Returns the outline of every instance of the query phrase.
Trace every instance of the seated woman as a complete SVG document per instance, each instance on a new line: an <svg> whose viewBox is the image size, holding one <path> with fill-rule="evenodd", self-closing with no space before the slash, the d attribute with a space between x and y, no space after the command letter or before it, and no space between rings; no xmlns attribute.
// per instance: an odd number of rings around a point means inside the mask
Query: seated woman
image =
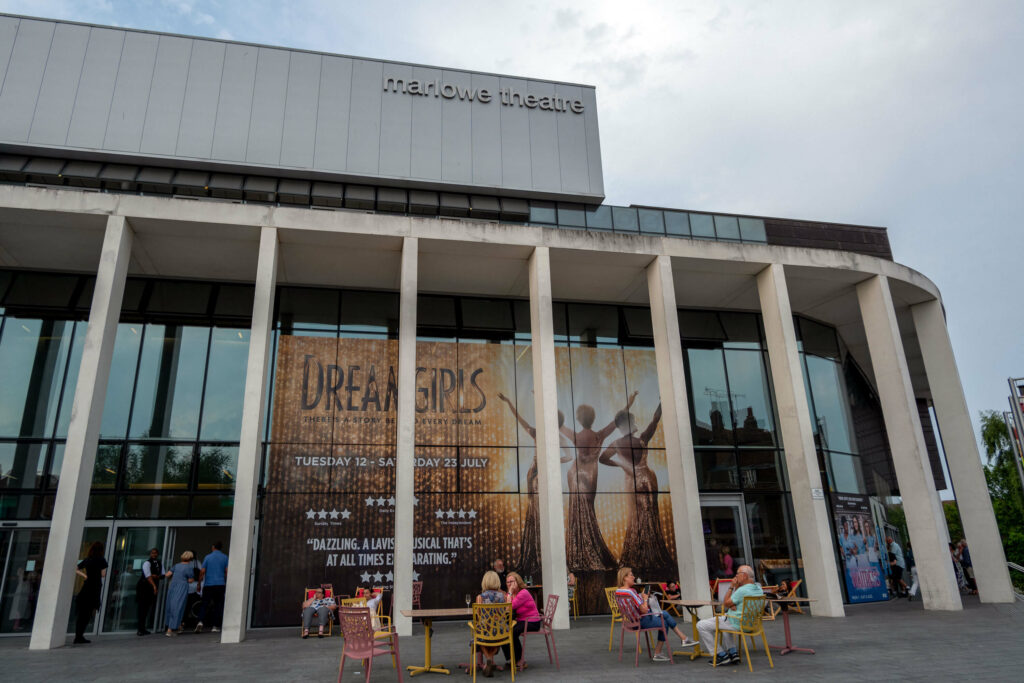
<svg viewBox="0 0 1024 683"><path fill-rule="evenodd" d="M314 590L314 595L306 600L302 604L302 610L303 625L302 638L308 638L313 616L316 615L318 622L318 637L322 638L324 635L324 627L330 617L330 612L338 609L333 597L325 597L324 589L320 586Z"/></svg>
<svg viewBox="0 0 1024 683"><path fill-rule="evenodd" d="M534 599L519 573L511 572L507 575L506 582L514 620L517 622L513 629L513 640L515 651L515 661L520 669L527 668L522 663L522 646L521 637L524 631L539 631L541 624L541 618ZM511 660L508 646L503 644L502 649L506 660Z"/></svg>
<svg viewBox="0 0 1024 683"><path fill-rule="evenodd" d="M666 612L655 614L651 612L651 607L648 603L649 597L647 593L638 594L633 587L636 580L630 567L622 567L618 573L616 596L625 596L631 599L636 605L638 610L642 616L640 623L642 628L654 628L660 626L663 617L666 626L670 629L681 639L683 647L691 647L698 643L687 638L677 626L674 618ZM666 638L663 632L659 632L653 656L654 661L669 661L669 657L661 652Z"/></svg>
<svg viewBox="0 0 1024 683"><path fill-rule="evenodd" d="M494 571L487 571L483 577L481 584L482 591L476 598L476 604L494 604L508 602L508 596L501 589L501 581L498 573ZM484 677L492 677L495 668L494 657L497 651L497 647L482 647L481 649L484 660L483 673Z"/></svg>

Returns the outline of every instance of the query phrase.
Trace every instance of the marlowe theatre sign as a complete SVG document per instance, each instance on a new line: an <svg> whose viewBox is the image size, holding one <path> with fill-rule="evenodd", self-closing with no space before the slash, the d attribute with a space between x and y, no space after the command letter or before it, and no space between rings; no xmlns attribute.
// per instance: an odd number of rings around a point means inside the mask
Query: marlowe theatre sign
<svg viewBox="0 0 1024 683"><path fill-rule="evenodd" d="M454 85L436 80L427 81L413 79L409 80L386 75L383 80L383 91L414 95L439 97L451 100L476 101L483 103L490 103L494 96L490 90L483 88L478 89ZM561 112L570 111L576 114L582 114L585 106L581 100L567 98L560 95L548 96L539 96L531 94L523 94L511 88L498 88L497 93L500 103L504 106L515 106Z"/></svg>

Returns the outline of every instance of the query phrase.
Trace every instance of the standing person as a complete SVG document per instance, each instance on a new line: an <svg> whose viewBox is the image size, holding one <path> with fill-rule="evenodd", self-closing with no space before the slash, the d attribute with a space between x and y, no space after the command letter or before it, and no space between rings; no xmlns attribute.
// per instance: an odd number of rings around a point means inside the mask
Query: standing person
<svg viewBox="0 0 1024 683"><path fill-rule="evenodd" d="M192 567L193 553L186 550L181 556L179 562L166 572L165 577L170 579L165 606L166 616L165 622L166 626L165 635L171 637L182 630L185 609L190 586L195 580Z"/></svg>
<svg viewBox="0 0 1024 683"><path fill-rule="evenodd" d="M723 546L721 550L721 564L724 578L732 578L734 575L734 559L730 553L730 548L727 546Z"/></svg>
<svg viewBox="0 0 1024 683"><path fill-rule="evenodd" d="M962 593L968 586L962 565L957 555L957 548L951 541L948 545L958 587Z"/></svg>
<svg viewBox="0 0 1024 683"><path fill-rule="evenodd" d="M143 636L151 633L147 628L149 615L155 603L159 588L159 583L164 577L159 557L161 552L155 547L149 550L149 557L142 564L140 577L136 587L137 615L138 622L137 629L137 636Z"/></svg>
<svg viewBox="0 0 1024 683"><path fill-rule="evenodd" d="M205 557L201 566L200 579L203 583L202 600L199 621L195 629L196 634L202 632L205 620L211 627L211 632L219 632L222 622L226 584L226 577L228 566L228 557L222 551L223 543L219 540L213 544L211 552Z"/></svg>
<svg viewBox="0 0 1024 683"><path fill-rule="evenodd" d="M890 562L894 586L898 597L905 597L909 588L903 579L903 574L906 569L906 565L902 550L898 543L893 540L891 536L887 536L886 540L888 551L891 555Z"/></svg>
<svg viewBox="0 0 1024 683"><path fill-rule="evenodd" d="M86 558L77 564L76 574L86 579L76 599L76 607L77 613L74 643L79 645L91 642L84 638L84 632L93 615L100 605L101 597L102 580L105 576L108 564L104 557L104 544L98 541L92 544Z"/></svg>
<svg viewBox="0 0 1024 683"><path fill-rule="evenodd" d="M697 625L702 648L705 652L714 653L716 623L722 628L738 628L742 617L743 603L747 597L758 597L764 595L761 587L756 581L753 569L747 565L741 565L732 580L731 585L723 600L726 614L700 620ZM740 662L735 645L735 639L731 634L722 633L721 645L725 648L714 655L708 663L729 664Z"/></svg>
<svg viewBox="0 0 1024 683"><path fill-rule="evenodd" d="M968 587L972 594L977 594L977 586L974 575L973 565L966 540L962 538L958 544L958 556L962 565Z"/></svg>
<svg viewBox="0 0 1024 683"><path fill-rule="evenodd" d="M521 637L524 631L539 631L541 624L541 619L534 599L527 588L521 576L515 572L510 572L507 577L506 582L513 618L517 622L513 629L513 642L515 650L515 661L520 670L526 667L521 663L522 651ZM511 661L508 646L503 644L502 648L506 661Z"/></svg>
<svg viewBox="0 0 1024 683"><path fill-rule="evenodd" d="M615 568L615 561L601 533L594 508L601 451L604 442L613 432L616 426L614 420L598 431L592 428L596 415L593 407L583 403L576 410L576 420L583 428L575 433L565 425L561 427L562 434L573 442L576 448L574 461L567 474L569 497L566 550L568 568L574 571L600 571ZM639 393L635 391L628 398L625 410L629 410Z"/></svg>
<svg viewBox="0 0 1024 683"><path fill-rule="evenodd" d="M670 629L681 639L683 647L690 647L696 645L696 641L692 641L684 635L671 615L665 612L654 613L652 606L656 606L658 602L651 603L648 593L638 594L634 588L635 578L631 568L624 567L619 570L617 577L617 588L614 595L627 597L634 602L641 615L640 624L642 628L653 628L658 627L663 619L666 626ZM670 657L661 652L665 643L665 633L659 630L658 639L654 651L653 660L657 662L670 661Z"/></svg>

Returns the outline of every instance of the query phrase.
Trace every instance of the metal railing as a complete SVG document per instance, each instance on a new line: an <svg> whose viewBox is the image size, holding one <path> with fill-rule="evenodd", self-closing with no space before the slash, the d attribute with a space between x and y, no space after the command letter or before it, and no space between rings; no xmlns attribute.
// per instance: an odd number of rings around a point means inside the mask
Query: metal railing
<svg viewBox="0 0 1024 683"><path fill-rule="evenodd" d="M1024 567L1012 562L1006 562L1010 571L1011 583L1017 600L1024 601Z"/></svg>

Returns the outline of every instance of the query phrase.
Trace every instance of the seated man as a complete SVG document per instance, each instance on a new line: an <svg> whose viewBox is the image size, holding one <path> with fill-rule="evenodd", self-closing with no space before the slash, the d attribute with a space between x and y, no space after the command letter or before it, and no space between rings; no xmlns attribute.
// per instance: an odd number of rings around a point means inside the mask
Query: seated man
<svg viewBox="0 0 1024 683"><path fill-rule="evenodd" d="M338 609L333 597L325 597L324 588L316 588L313 596L306 600L302 604L302 613L303 625L302 638L308 638L313 616L316 615L319 628L318 637L324 637L324 627L327 623L330 616L330 612Z"/></svg>
<svg viewBox="0 0 1024 683"><path fill-rule="evenodd" d="M711 653L714 649L716 622L722 628L739 628L744 600L748 597L758 597L763 595L762 587L755 581L754 569L747 565L743 565L738 568L723 602L727 612L723 615L700 620L697 625L703 651ZM721 645L725 648L717 653L717 664L727 664L738 663L740 659L732 635L723 633L721 637ZM715 663L714 656L708 663Z"/></svg>
<svg viewBox="0 0 1024 683"><path fill-rule="evenodd" d="M663 616L666 627L674 632L681 639L683 648L696 645L696 641L691 641L678 627L672 616L659 610L656 614L652 608L657 604L656 599L651 605L648 593L638 594L633 587L635 583L635 578L630 567L624 567L618 571L618 587L614 595L627 597L636 604L638 612L642 615L640 622L641 628L654 628L660 626ZM662 653L666 634L659 632L653 656L653 661L670 661L669 657Z"/></svg>

